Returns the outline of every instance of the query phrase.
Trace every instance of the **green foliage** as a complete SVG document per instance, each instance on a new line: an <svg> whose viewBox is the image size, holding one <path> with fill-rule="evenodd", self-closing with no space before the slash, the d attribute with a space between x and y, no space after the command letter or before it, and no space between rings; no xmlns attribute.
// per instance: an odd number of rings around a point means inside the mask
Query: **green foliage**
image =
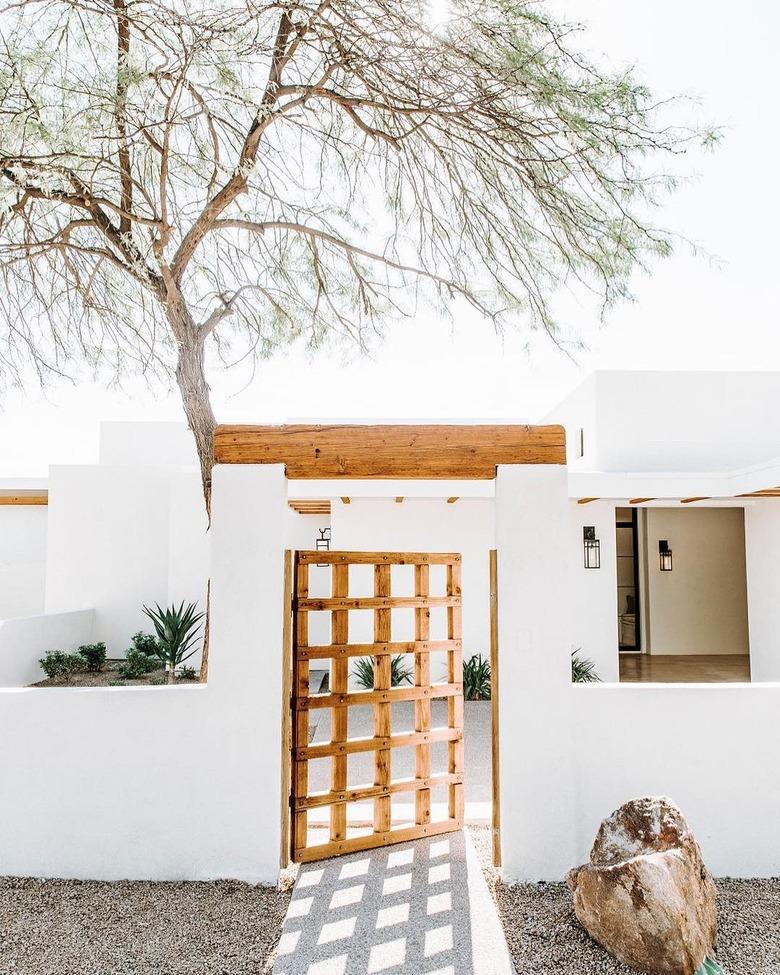
<svg viewBox="0 0 780 975"><path fill-rule="evenodd" d="M194 602L185 606L183 601L178 607L173 605L165 609L156 604L154 609L144 606L144 611L154 624L158 648L156 653L169 672L169 680L173 680L176 668L196 653L196 642L200 628L200 622L206 614L197 611L197 606Z"/></svg>
<svg viewBox="0 0 780 975"><path fill-rule="evenodd" d="M100 642L95 644L79 646L78 652L84 659L86 665L86 669L92 672L101 672L106 661L106 646L104 642Z"/></svg>
<svg viewBox="0 0 780 975"><path fill-rule="evenodd" d="M374 687L374 657L363 657L356 660L353 671L356 681L360 687L370 690ZM412 672L405 660L403 654L399 654L391 659L391 687L395 687L405 683L412 684Z"/></svg>
<svg viewBox="0 0 780 975"><path fill-rule="evenodd" d="M589 683L600 682L600 678L596 672L595 664L591 659L582 657L580 648L571 653L571 660L572 682L577 683Z"/></svg>
<svg viewBox="0 0 780 975"><path fill-rule="evenodd" d="M149 656L157 656L158 652L158 645L156 637L150 634L139 631L133 635L131 640L132 648L140 652Z"/></svg>
<svg viewBox="0 0 780 975"><path fill-rule="evenodd" d="M185 665L177 670L176 676L178 680L187 681L193 681L197 679L199 672L193 667Z"/></svg>
<svg viewBox="0 0 780 975"><path fill-rule="evenodd" d="M153 656L135 648L132 648L127 651L126 659L124 663L120 665L117 671L121 678L126 680L131 679L138 679L160 668L161 664L159 657Z"/></svg>
<svg viewBox="0 0 780 975"><path fill-rule="evenodd" d="M149 678L148 685L158 686L166 684L167 680L165 676L161 674L157 674Z"/></svg>
<svg viewBox="0 0 780 975"><path fill-rule="evenodd" d="M63 651L51 651L38 661L48 679L63 677L68 682L72 674L85 669L87 661L78 653L67 653Z"/></svg>
<svg viewBox="0 0 780 975"><path fill-rule="evenodd" d="M721 966L712 958L707 957L698 968L695 975L725 975L725 973Z"/></svg>
<svg viewBox="0 0 780 975"><path fill-rule="evenodd" d="M476 654L467 660L463 660L463 692L466 700L489 700L491 696L491 672L489 660L484 659L481 654Z"/></svg>

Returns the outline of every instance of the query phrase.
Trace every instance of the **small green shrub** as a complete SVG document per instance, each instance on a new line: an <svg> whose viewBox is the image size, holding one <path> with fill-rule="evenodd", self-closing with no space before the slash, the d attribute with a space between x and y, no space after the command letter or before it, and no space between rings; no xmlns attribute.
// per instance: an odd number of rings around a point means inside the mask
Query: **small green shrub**
<svg viewBox="0 0 780 975"><path fill-rule="evenodd" d="M39 660L40 665L48 678L64 677L67 683L72 674L85 669L86 663L85 659L78 653L67 653L63 651L51 651Z"/></svg>
<svg viewBox="0 0 780 975"><path fill-rule="evenodd" d="M83 657L86 664L86 669L93 672L100 672L105 664L107 655L105 642L100 642L95 644L80 646L77 653Z"/></svg>
<svg viewBox="0 0 780 975"><path fill-rule="evenodd" d="M463 692L466 700L489 700L491 696L491 670L489 660L484 659L481 654L476 654L467 660L463 660Z"/></svg>
<svg viewBox="0 0 780 975"><path fill-rule="evenodd" d="M119 666L117 671L120 677L126 680L131 679L138 679L160 668L161 662L156 656L152 656L140 650L131 648L127 652L126 659L124 663Z"/></svg>
<svg viewBox="0 0 780 975"><path fill-rule="evenodd" d="M139 631L133 635L131 640L132 648L148 656L157 656L159 652L159 643L154 635Z"/></svg>
<svg viewBox="0 0 780 975"><path fill-rule="evenodd" d="M167 684L167 679L164 675L160 674L156 674L150 678L148 683L154 686L158 686Z"/></svg>
<svg viewBox="0 0 780 975"><path fill-rule="evenodd" d="M112 679L107 682L107 686L113 687L122 686L124 682L120 679Z"/></svg>
<svg viewBox="0 0 780 975"><path fill-rule="evenodd" d="M185 665L178 670L176 674L177 679L185 681L192 681L197 679L198 675L197 670L193 667Z"/></svg>
<svg viewBox="0 0 780 975"><path fill-rule="evenodd" d="M353 673L359 686L369 690L374 688L374 657L363 657L357 659L354 666ZM405 660L403 654L399 654L391 659L391 687L395 687L405 683L412 684L412 672Z"/></svg>
<svg viewBox="0 0 780 975"><path fill-rule="evenodd" d="M595 664L591 659L582 657L580 648L571 653L571 660L572 682L577 683L589 683L600 682L600 678L597 673L595 668Z"/></svg>

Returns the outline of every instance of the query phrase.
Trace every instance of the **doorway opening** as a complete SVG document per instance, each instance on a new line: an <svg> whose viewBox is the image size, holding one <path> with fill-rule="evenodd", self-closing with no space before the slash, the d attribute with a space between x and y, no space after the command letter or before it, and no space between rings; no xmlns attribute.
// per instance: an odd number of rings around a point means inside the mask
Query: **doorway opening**
<svg viewBox="0 0 780 975"><path fill-rule="evenodd" d="M638 515L636 508L616 508L617 611L618 619L618 647L621 654L642 652L642 629L640 587L640 559L639 548Z"/></svg>

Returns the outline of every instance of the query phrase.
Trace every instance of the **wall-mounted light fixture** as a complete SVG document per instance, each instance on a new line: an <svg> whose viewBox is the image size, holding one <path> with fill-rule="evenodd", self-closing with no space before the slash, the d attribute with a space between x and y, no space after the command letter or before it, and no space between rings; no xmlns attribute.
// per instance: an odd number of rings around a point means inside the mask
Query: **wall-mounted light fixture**
<svg viewBox="0 0 780 975"><path fill-rule="evenodd" d="M596 539L595 526L583 526L583 533L584 565L585 569L596 569L600 568L600 540Z"/></svg>
<svg viewBox="0 0 780 975"><path fill-rule="evenodd" d="M672 551L667 540L659 540L659 555L660 571L672 571L673 567Z"/></svg>
<svg viewBox="0 0 780 975"><path fill-rule="evenodd" d="M330 527L327 528L319 529L319 536L315 542L315 549L318 551L330 551L331 531ZM318 563L318 566L322 566L327 565L327 563Z"/></svg>

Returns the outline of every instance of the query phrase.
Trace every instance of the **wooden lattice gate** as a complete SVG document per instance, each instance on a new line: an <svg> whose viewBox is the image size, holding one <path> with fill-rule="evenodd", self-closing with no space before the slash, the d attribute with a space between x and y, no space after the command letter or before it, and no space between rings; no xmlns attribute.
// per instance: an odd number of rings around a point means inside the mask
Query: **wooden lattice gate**
<svg viewBox="0 0 780 975"><path fill-rule="evenodd" d="M304 862L461 829L464 811L461 586L461 555L430 553L300 552L295 555L293 587L292 761L292 812L291 859ZM373 801L373 829L362 835L348 835L347 803ZM374 685L371 691L349 691L350 661L363 656L374 658ZM374 753L374 781L348 787L348 756L363 752ZM309 713L314 708L331 708L331 742L314 744L309 743ZM350 611L373 610L374 632L372 643L350 643ZM350 708L365 704L373 707L373 737L350 738L348 733ZM350 565L374 566L374 595L369 597L350 596ZM309 612L330 611L331 644L309 646ZM309 598L309 568L318 564L331 566L331 595L327 598ZM391 657L408 653L414 662L414 686L391 687ZM331 765L330 790L309 794L309 761L329 757ZM310 661L332 659L329 692L315 695L309 693ZM395 609L414 609L414 637L413 641L392 641L392 616ZM414 566L414 596L392 596L392 568L395 564ZM316 807L329 807L329 840L312 844L307 812ZM392 796L398 793L414 793L414 823L399 825L392 822ZM414 701L414 731L392 732L392 704L402 701ZM393 777L393 749L414 746L414 777ZM447 639L430 640L430 609L446 606ZM431 683L430 653L443 651L446 657L447 683ZM431 817L431 789L446 787L446 817L434 822ZM446 567L446 594L430 595L430 568L433 564ZM447 742L447 770L433 773L431 766L431 747L434 742ZM431 699L447 700L447 725L431 728Z"/></svg>

